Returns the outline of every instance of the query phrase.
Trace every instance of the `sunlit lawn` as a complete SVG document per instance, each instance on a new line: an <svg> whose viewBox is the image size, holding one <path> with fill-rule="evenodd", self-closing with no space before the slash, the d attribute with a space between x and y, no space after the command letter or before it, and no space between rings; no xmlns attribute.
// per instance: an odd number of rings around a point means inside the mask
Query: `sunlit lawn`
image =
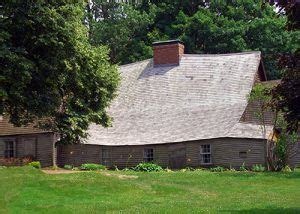
<svg viewBox="0 0 300 214"><path fill-rule="evenodd" d="M27 167L15 168L0 169L0 213L101 213L105 212L126 213L177 213L208 212L275 213L300 213L300 171L289 173L256 173L234 172L213 173L206 171L145 173L129 172L86 172L71 174L46 174L41 171Z"/></svg>

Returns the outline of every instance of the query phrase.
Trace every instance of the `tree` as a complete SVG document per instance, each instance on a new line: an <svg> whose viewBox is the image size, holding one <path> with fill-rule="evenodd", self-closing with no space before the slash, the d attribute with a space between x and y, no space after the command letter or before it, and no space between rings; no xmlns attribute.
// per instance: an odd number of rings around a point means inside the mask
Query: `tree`
<svg viewBox="0 0 300 214"><path fill-rule="evenodd" d="M265 139L267 139L266 147L267 151L267 157L268 169L276 171L280 171L287 167L291 158L296 154L295 149L295 144L297 141L298 136L296 131L292 131L288 129L288 124L283 117L283 112L279 110L274 106L274 102L272 100L272 91L275 85L271 84L256 84L253 88L249 97L248 101L253 104L254 102L258 108L254 108L255 112L254 111L255 115L259 121L262 129L262 133ZM273 130L271 134L271 137L267 135L266 125L272 126ZM266 121L266 115L271 112L274 116L273 121Z"/></svg>
<svg viewBox="0 0 300 214"><path fill-rule="evenodd" d="M179 38L185 43L186 53L225 53L258 50L262 51L265 65L269 79L276 79L282 77L282 68L278 67L277 62L282 53L287 54L291 53L296 47L300 37L299 32L290 32L286 30L286 15L281 13L276 13L275 8L269 4L259 0L243 0L231 1L209 0L193 0L159 1L155 0L147 1L140 1L125 8L115 1L109 1L93 0L92 17L101 17L96 20L95 26L92 26L93 40L96 44L105 44L109 46L111 50L110 55L113 62L127 63L150 58L152 54L151 47L151 43L155 41Z"/></svg>
<svg viewBox="0 0 300 214"><path fill-rule="evenodd" d="M296 50L289 54L282 54L279 60L279 66L285 71L281 82L273 91L273 101L277 109L283 112L285 119L288 123L287 127L288 131L298 131L299 128L300 114L300 53L299 40L294 40L295 44L298 44ZM300 33L300 2L293 0L287 1L277 1L276 6L280 8L288 16L287 28L291 31Z"/></svg>
<svg viewBox="0 0 300 214"><path fill-rule="evenodd" d="M189 53L225 53L258 50L262 52L263 59L269 79L276 79L281 77L282 69L277 66L277 61L282 53L291 53L296 47L293 40L295 40L300 36L298 32L288 32L285 28L286 19L284 15L279 15L275 12L273 7L268 4L264 5L264 10L260 10L263 6L262 1L251 0L235 1L221 1L213 0L205 7L201 8L191 16L182 11L180 11L176 18L176 21L172 23L173 37L177 37L182 39L186 45L186 51Z"/></svg>
<svg viewBox="0 0 300 214"><path fill-rule="evenodd" d="M122 64L150 58L152 54L151 43L149 44L147 38L148 28L153 22L153 15L150 8L149 13L147 13L136 9L135 5L111 2L105 2L97 0L93 0L88 10L90 12L86 15L89 17L90 31L90 38L92 43L97 45L104 44L110 48L110 58L112 63L122 63Z"/></svg>
<svg viewBox="0 0 300 214"><path fill-rule="evenodd" d="M9 116L10 120L14 125L19 126L39 121L38 126L61 134L61 143L75 143L87 136L86 130L91 122L106 126L110 125L110 118L106 110L115 94L119 78L116 66L111 65L108 60L108 48L101 46L94 47L89 44L87 28L83 25L83 19L85 4L83 0L74 1L66 0L17 0L0 2L0 24L1 28L0 37L0 62L1 74L0 79L1 113Z"/></svg>

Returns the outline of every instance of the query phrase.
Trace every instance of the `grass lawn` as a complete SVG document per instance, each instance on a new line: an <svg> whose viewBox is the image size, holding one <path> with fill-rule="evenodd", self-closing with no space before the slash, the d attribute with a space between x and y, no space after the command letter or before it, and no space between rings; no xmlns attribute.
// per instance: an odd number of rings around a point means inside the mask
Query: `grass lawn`
<svg viewBox="0 0 300 214"><path fill-rule="evenodd" d="M252 173L232 172L214 173L206 171L180 172L141 173L129 172L86 172L71 174L46 174L41 171L27 167L0 169L0 213L101 213L105 212L112 213L180 213L203 212L260 213L300 213L300 169L292 173Z"/></svg>

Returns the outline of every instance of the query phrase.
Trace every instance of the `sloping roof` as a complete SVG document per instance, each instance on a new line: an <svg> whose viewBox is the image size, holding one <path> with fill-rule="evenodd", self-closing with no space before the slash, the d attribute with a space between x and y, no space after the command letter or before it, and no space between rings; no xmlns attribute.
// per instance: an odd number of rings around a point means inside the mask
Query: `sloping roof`
<svg viewBox="0 0 300 214"><path fill-rule="evenodd" d="M21 134L32 134L49 132L50 131L46 131L39 129L33 127L35 126L31 125L27 126L15 127L13 124L9 123L9 121L7 117L1 117L0 120L0 136L18 135Z"/></svg>
<svg viewBox="0 0 300 214"><path fill-rule="evenodd" d="M147 60L127 65L121 66L120 71L122 80L119 89L118 96L111 105L109 112L114 119L112 127L104 128L97 125L90 125L89 136L85 143L89 144L110 145L136 145L157 144L226 137L264 138L259 130L259 126L251 125L250 129L239 121L247 105L247 96L251 91L261 58L260 52L245 52L245 53L210 55L183 55L179 66L152 66L152 60Z"/></svg>

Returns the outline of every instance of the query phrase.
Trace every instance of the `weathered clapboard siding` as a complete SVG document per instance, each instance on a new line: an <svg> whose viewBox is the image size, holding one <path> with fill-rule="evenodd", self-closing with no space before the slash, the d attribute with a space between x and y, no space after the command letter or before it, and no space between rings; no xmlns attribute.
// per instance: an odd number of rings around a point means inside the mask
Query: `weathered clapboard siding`
<svg viewBox="0 0 300 214"><path fill-rule="evenodd" d="M53 144L55 135L52 133L40 133L38 134L32 134L18 135L1 137L0 140L0 158L4 158L5 144L5 140L8 139L13 139L15 142L15 157L18 158L22 158L28 156L32 156L35 160L40 161L42 166L44 167L51 166L52 164L52 158Z"/></svg>
<svg viewBox="0 0 300 214"><path fill-rule="evenodd" d="M189 166L196 167L200 165L200 145L207 144L211 144L212 154L212 165L218 166L235 167L240 167L244 162L246 166L251 166L254 164L265 164L265 145L264 140L248 139L223 138L218 138L220 139L207 140L191 142L187 143L187 160ZM240 152L247 152L247 158L240 158L239 155Z"/></svg>
<svg viewBox="0 0 300 214"><path fill-rule="evenodd" d="M261 104L257 101L248 102L247 106L241 118L240 117L240 122L244 122L254 124L258 124L258 125L262 124L262 120L258 118L257 113L260 112L261 112ZM274 113L271 111L266 111L264 115L264 120L266 125L273 125L274 123Z"/></svg>
<svg viewBox="0 0 300 214"><path fill-rule="evenodd" d="M109 152L109 163L104 163L110 167L114 167L116 166L119 168L132 167L143 161L144 153L144 148L153 148L154 152L154 162L164 167L170 167L170 154L178 148L181 147L186 153L185 155L186 159L183 165L193 167L200 167L200 145L207 144L211 144L212 154L212 165L217 165L230 167L240 167L244 162L246 166L251 166L254 164L265 164L265 140L248 139L220 138L218 139L205 140L197 141L193 141L181 143L174 143L157 145L129 146L115 146L85 145L83 144L64 146L59 147L59 159L58 163L61 165L69 164L77 166L84 163L103 163L102 154L102 148ZM239 157L239 152L244 152L247 151L247 157L243 158Z"/></svg>
<svg viewBox="0 0 300 214"><path fill-rule="evenodd" d="M293 148L291 154L292 152L291 156L291 159L289 160L290 166L295 167L300 167L300 141L296 143Z"/></svg>
<svg viewBox="0 0 300 214"><path fill-rule="evenodd" d="M75 166L78 166L84 163L100 163L101 161L101 146L90 145L78 144L74 144L72 145L58 145L58 158L57 163L59 166L63 166L67 164Z"/></svg>

